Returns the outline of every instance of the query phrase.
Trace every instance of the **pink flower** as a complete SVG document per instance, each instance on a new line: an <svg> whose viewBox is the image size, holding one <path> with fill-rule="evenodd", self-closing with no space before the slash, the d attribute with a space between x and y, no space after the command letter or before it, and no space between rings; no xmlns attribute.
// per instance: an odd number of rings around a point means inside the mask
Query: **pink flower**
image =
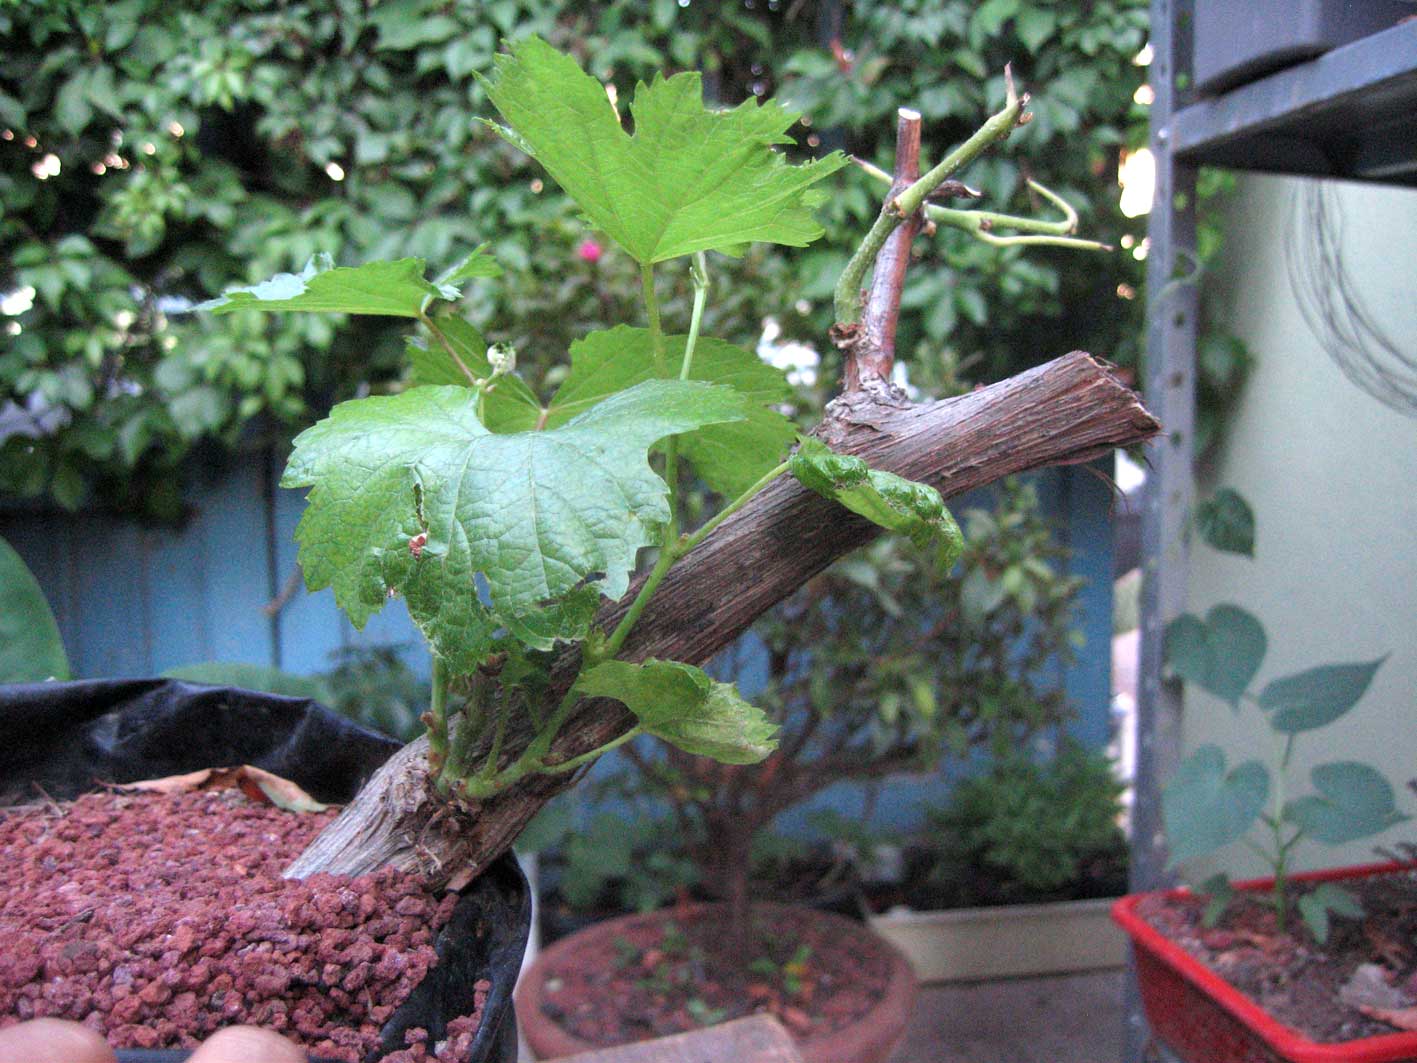
<svg viewBox="0 0 1417 1063"><path fill-rule="evenodd" d="M603 247L596 241L592 239L586 239L581 242L577 249L578 256L584 261L591 264L598 263L604 252Z"/></svg>

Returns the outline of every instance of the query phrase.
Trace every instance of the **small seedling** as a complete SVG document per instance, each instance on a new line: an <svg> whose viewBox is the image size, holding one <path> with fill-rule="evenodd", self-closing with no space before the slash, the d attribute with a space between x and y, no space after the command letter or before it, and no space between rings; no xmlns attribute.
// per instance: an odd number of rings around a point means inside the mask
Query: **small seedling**
<svg viewBox="0 0 1417 1063"><path fill-rule="evenodd" d="M1293 907L1290 857L1305 839L1335 846L1372 836L1410 817L1396 811L1393 786L1375 767L1355 761L1332 761L1312 768L1313 793L1293 798L1289 772L1297 736L1331 725L1352 709L1363 696L1384 659L1320 666L1268 682L1257 695L1248 692L1267 651L1267 638L1260 620L1237 606L1221 603L1203 619L1187 613L1173 622L1166 633L1166 661L1175 675L1226 701L1236 713L1245 701L1259 709L1273 737L1270 766L1252 758L1228 770L1224 753L1217 745L1204 745L1184 760L1162 792L1163 813L1172 866L1200 857L1241 839L1273 870L1274 886L1270 893L1253 895L1274 907L1281 932ZM1298 912L1320 945L1327 940L1331 915L1355 918L1364 914L1356 897L1339 887L1327 882L1297 898ZM1210 926L1220 919L1234 895L1227 873L1209 878L1200 888L1211 896L1204 918ZM1248 837L1259 824L1263 842Z"/></svg>

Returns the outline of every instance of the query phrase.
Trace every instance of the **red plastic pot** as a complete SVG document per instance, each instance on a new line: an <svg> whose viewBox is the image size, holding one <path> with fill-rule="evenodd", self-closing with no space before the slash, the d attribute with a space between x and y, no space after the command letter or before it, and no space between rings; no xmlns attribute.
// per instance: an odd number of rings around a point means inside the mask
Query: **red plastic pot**
<svg viewBox="0 0 1417 1063"><path fill-rule="evenodd" d="M834 934L852 940L858 954L873 952L886 958L891 972L884 996L872 1010L855 1022L834 1032L797 1043L805 1063L886 1063L903 1038L917 992L917 984L907 960L892 945L861 924L832 913L807 910L810 917L828 924ZM552 1059L603 1048L574 1035L541 1010L548 976L563 956L620 937L633 928L670 919L685 918L720 907L715 905L696 905L620 917L593 925L561 939L541 953L522 977L516 992L516 1011L525 1040L537 1059ZM788 905L754 904L754 911L786 910ZM605 1007L613 1007L613 1001L605 1000Z"/></svg>
<svg viewBox="0 0 1417 1063"><path fill-rule="evenodd" d="M1417 1060L1417 1032L1404 1032L1333 1043L1318 1043L1270 1016L1267 1012L1141 918L1136 910L1140 902L1158 894L1133 894L1119 900L1112 909L1113 918L1132 938L1138 983L1145 1012L1153 1034L1187 1063L1400 1063ZM1343 881L1409 869L1410 865L1376 864L1293 875L1295 881ZM1256 879L1236 884L1239 889L1269 889L1273 879ZM1188 890L1163 891L1162 896L1180 896Z"/></svg>

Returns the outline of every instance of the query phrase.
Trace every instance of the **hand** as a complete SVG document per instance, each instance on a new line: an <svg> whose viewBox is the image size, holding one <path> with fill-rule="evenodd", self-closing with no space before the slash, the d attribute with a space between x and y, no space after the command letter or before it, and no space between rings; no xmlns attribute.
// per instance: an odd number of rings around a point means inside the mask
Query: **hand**
<svg viewBox="0 0 1417 1063"><path fill-rule="evenodd" d="M115 1055L99 1033L77 1023L51 1019L38 1019L0 1030L0 1063L114 1063ZM252 1027L239 1026L221 1029L195 1051L187 1063L306 1063L307 1057L301 1048L273 1032Z"/></svg>

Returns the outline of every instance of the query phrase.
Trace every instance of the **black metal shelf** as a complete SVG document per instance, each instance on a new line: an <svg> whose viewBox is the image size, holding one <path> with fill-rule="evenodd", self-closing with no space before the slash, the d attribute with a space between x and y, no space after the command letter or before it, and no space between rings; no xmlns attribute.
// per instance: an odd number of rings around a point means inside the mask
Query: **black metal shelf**
<svg viewBox="0 0 1417 1063"><path fill-rule="evenodd" d="M1175 156L1186 163L1289 174L1336 177L1417 186L1417 19L1413 19L1212 98L1195 100L1175 112L1165 131Z"/></svg>

